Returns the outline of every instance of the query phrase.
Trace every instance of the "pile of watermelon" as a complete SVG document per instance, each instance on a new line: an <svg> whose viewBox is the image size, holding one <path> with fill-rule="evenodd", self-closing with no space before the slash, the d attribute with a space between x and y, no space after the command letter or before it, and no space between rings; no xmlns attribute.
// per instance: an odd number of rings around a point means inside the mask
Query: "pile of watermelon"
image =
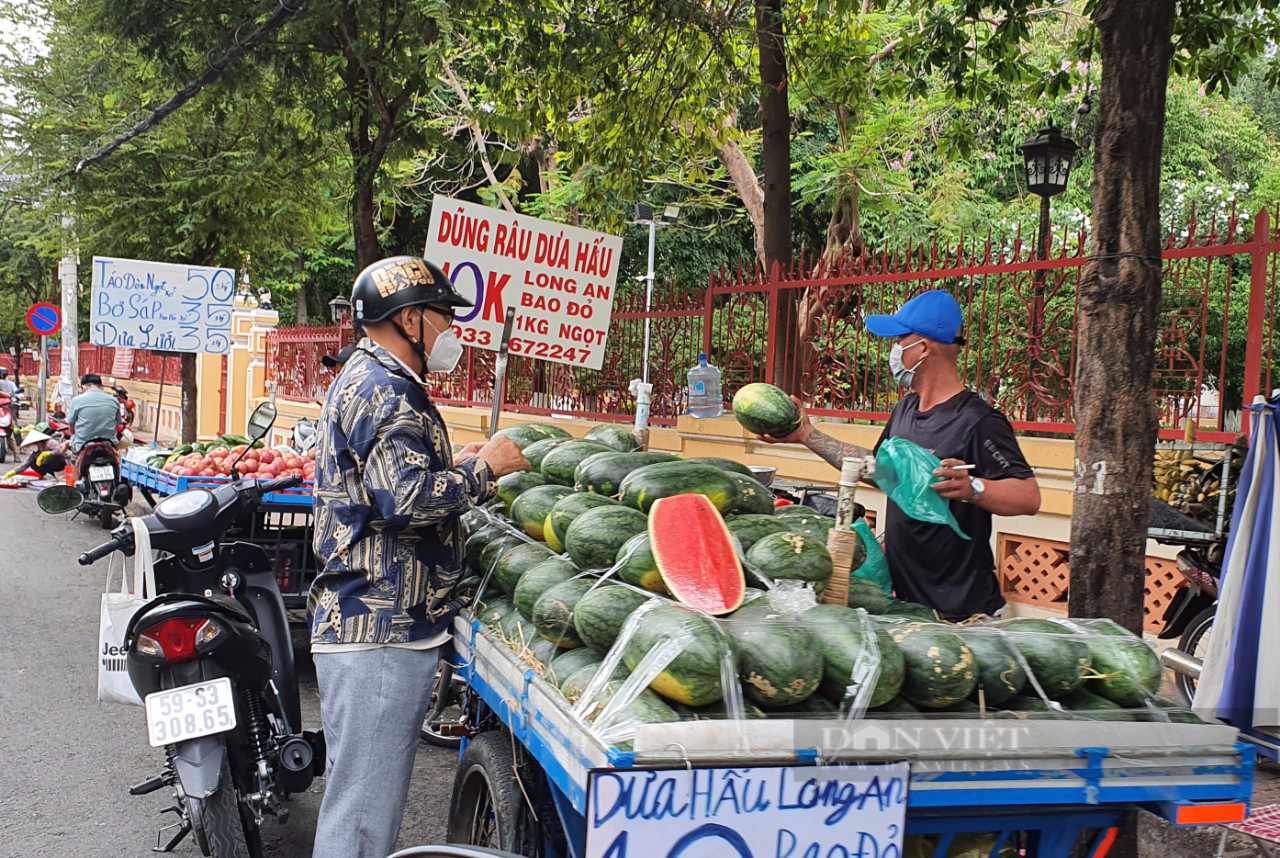
<svg viewBox="0 0 1280 858"><path fill-rule="evenodd" d="M771 493L740 464L724 459L679 459L667 453L639 452L635 437L623 427L597 427L579 441L550 426L528 424L503 431L524 449L534 471L501 478L496 501L465 516L467 562L483 584L475 616L575 704L590 690L597 714L631 672L646 668L647 689L623 708L627 718L646 723L706 718L945 717L1076 718L1177 720L1192 717L1156 697L1161 677L1159 661L1143 641L1107 620L1056 621L1020 619L974 626L948 624L923 605L895 600L869 580L851 577L847 606L818 603L833 570L825 539L835 520L802 507L773 508ZM608 677L596 677L606 662L615 666Z"/></svg>

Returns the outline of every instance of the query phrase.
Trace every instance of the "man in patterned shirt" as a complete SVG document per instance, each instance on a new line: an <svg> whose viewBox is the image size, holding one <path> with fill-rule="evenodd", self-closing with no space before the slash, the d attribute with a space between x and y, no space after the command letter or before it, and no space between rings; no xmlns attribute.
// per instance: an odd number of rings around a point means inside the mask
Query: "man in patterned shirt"
<svg viewBox="0 0 1280 858"><path fill-rule="evenodd" d="M352 297L356 318L367 332L328 391L318 429L315 494L315 555L323 566L310 594L311 640L328 751L327 783L317 825L313 858L383 858L394 850L404 812L415 753L441 646L448 642L450 622L462 604L452 590L463 574L460 515L494 495L497 477L530 467L517 446L504 436L466 446L455 462L445 424L424 389L423 373L452 371L463 351L451 327L455 308L471 306L438 268L416 257L394 257L369 265L355 280Z"/></svg>

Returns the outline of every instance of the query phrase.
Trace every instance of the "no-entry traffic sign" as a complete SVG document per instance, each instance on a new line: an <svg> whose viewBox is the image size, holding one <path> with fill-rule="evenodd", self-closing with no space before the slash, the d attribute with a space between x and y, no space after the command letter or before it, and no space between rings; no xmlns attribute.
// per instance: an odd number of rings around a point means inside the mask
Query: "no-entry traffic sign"
<svg viewBox="0 0 1280 858"><path fill-rule="evenodd" d="M44 302L34 304L30 307L26 316L26 321L30 329L37 335L46 336L54 334L60 330L62 322L60 311L54 304Z"/></svg>

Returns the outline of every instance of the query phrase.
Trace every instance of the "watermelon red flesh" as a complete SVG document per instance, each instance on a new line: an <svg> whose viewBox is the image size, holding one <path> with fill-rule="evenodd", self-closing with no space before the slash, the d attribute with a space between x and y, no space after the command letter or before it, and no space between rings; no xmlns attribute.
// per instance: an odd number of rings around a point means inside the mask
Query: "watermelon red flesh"
<svg viewBox="0 0 1280 858"><path fill-rule="evenodd" d="M683 604L708 614L721 615L734 611L741 605L746 589L743 571L728 530L718 510L708 498L699 494L682 494L656 500L651 508L648 523L651 547L660 573L672 595Z"/></svg>

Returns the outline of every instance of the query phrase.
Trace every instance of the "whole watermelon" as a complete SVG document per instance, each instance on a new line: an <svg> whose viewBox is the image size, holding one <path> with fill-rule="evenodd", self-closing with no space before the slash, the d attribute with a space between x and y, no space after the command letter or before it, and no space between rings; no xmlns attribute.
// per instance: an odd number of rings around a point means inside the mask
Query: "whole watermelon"
<svg viewBox="0 0 1280 858"><path fill-rule="evenodd" d="M755 542L746 554L747 564L775 581L792 580L812 584L821 589L830 580L833 568L830 554L822 541L800 533L785 532L767 535Z"/></svg>
<svg viewBox="0 0 1280 858"><path fill-rule="evenodd" d="M787 532L786 521L780 516L757 514L737 514L725 518L726 526L732 535L737 538L744 553L750 549L758 540L769 534Z"/></svg>
<svg viewBox="0 0 1280 858"><path fill-rule="evenodd" d="M523 450L530 445L556 436L547 431L549 427L545 427L538 424L522 424L501 429L493 434L507 437Z"/></svg>
<svg viewBox="0 0 1280 858"><path fill-rule="evenodd" d="M681 648L672 661L650 683L650 688L665 698L693 706L702 706L723 698L722 664L730 655L730 649L724 635L711 619L670 605L662 605L651 610L646 614L631 639L624 644L623 659L632 672L652 649L670 640L678 640Z"/></svg>
<svg viewBox="0 0 1280 858"><path fill-rule="evenodd" d="M570 676L579 670L592 665L597 667L603 662L603 653L588 647L581 647L563 651L553 659L543 677L552 685L558 687Z"/></svg>
<svg viewBox="0 0 1280 858"><path fill-rule="evenodd" d="M924 709L939 709L951 706L970 696L978 685L978 665L973 653L963 639L942 624L932 623L909 622L890 625L887 631L903 655L905 666L902 693L912 703Z"/></svg>
<svg viewBox="0 0 1280 858"><path fill-rule="evenodd" d="M839 703L857 692L859 677L854 676L855 670L874 663L878 665L878 673L866 705L871 708L886 705L898 695L904 680L904 657L887 634L862 621L854 609L833 605L817 605L801 615L816 639L824 660L823 693ZM875 636L874 655L868 633Z"/></svg>
<svg viewBox="0 0 1280 858"><path fill-rule="evenodd" d="M740 388L733 398L732 409L734 416L745 429L758 435L766 435L777 438L788 436L800 427L801 420L799 410L786 392L776 386L764 383L751 383Z"/></svg>
<svg viewBox="0 0 1280 858"><path fill-rule="evenodd" d="M545 591L534 604L532 622L541 636L565 648L581 647L584 642L578 635L573 623L573 613L575 605L598 582L595 578L584 577L570 579L554 586Z"/></svg>
<svg viewBox="0 0 1280 858"><path fill-rule="evenodd" d="M586 645L605 651L613 646L627 620L635 610L650 599L647 595L631 588L614 584L602 584L578 600L573 612L575 629L579 637Z"/></svg>
<svg viewBox="0 0 1280 858"><path fill-rule="evenodd" d="M652 550L649 534L645 531L632 536L620 547L615 558L616 575L619 580L627 584L660 594L667 594L669 590L657 566L657 562Z"/></svg>
<svg viewBox="0 0 1280 858"><path fill-rule="evenodd" d="M640 448L640 440L632 430L617 424L601 424L588 431L584 436L585 440L598 442L621 452L629 452Z"/></svg>
<svg viewBox="0 0 1280 858"><path fill-rule="evenodd" d="M774 515L774 510L772 492L760 482L749 476L745 476L735 472L727 472L729 477L736 483L738 491L738 500L732 512L740 514Z"/></svg>
<svg viewBox="0 0 1280 858"><path fill-rule="evenodd" d="M814 637L801 621L780 615L773 615L763 621L750 613L741 618L730 617L723 624L736 652L743 693L748 700L763 707L791 706L805 700L818 689L824 673L823 655Z"/></svg>
<svg viewBox="0 0 1280 858"><path fill-rule="evenodd" d="M605 452L615 452L612 448L596 442L583 440L573 440L558 446L543 457L541 465L541 473L549 483L572 487L574 483L574 474L581 462L592 455Z"/></svg>
<svg viewBox="0 0 1280 858"><path fill-rule="evenodd" d="M701 494L708 498L722 514L731 511L738 501L738 488L732 478L720 469L707 465L679 461L649 465L635 470L624 479L620 488L620 499L624 505L647 512L656 499L683 494Z"/></svg>
<svg viewBox="0 0 1280 858"><path fill-rule="evenodd" d="M541 465L545 456L557 447L567 442L568 439L560 438L548 438L534 443L524 448L522 452L529 464L531 473L541 476Z"/></svg>
<svg viewBox="0 0 1280 858"><path fill-rule="evenodd" d="M565 536L566 553L582 569L612 568L621 545L633 536L647 530L648 519L642 512L619 505L609 505L587 510L576 517L567 530Z"/></svg>
<svg viewBox="0 0 1280 858"><path fill-rule="evenodd" d="M496 559L493 571L493 580L503 592L513 593L522 575L533 567L555 556L544 544L535 542L516 545L500 554Z"/></svg>
<svg viewBox="0 0 1280 858"><path fill-rule="evenodd" d="M748 466L731 459L720 457L691 457L680 460L687 463L708 465L729 473L734 473L755 478Z"/></svg>
<svg viewBox="0 0 1280 858"><path fill-rule="evenodd" d="M511 517L527 534L536 539L541 540L545 539L545 520L557 502L572 493L572 489L564 485L550 484L531 487L520 494L512 504Z"/></svg>
<svg viewBox="0 0 1280 858"><path fill-rule="evenodd" d="M544 525L544 535L549 546L555 551L564 551L565 547L564 541L569 527L578 516L590 509L603 506L619 506L618 502L602 495L579 492L575 492L564 497L552 508Z"/></svg>
<svg viewBox="0 0 1280 858"><path fill-rule="evenodd" d="M632 472L642 467L653 464L678 461L672 454L658 452L642 452L622 453L612 452L593 455L583 460L575 473L574 484L576 491L593 493L611 497L617 497L622 482Z"/></svg>
<svg viewBox="0 0 1280 858"><path fill-rule="evenodd" d="M517 497L525 491L536 486L544 485L547 481L540 474L529 472L517 472L503 476L497 482L497 496L502 499L506 514L510 517L512 505Z"/></svg>
<svg viewBox="0 0 1280 858"><path fill-rule="evenodd" d="M532 621L534 605L544 592L554 586L579 575L581 571L564 557L550 557L533 566L521 575L513 588L512 599L517 610L527 619Z"/></svg>

